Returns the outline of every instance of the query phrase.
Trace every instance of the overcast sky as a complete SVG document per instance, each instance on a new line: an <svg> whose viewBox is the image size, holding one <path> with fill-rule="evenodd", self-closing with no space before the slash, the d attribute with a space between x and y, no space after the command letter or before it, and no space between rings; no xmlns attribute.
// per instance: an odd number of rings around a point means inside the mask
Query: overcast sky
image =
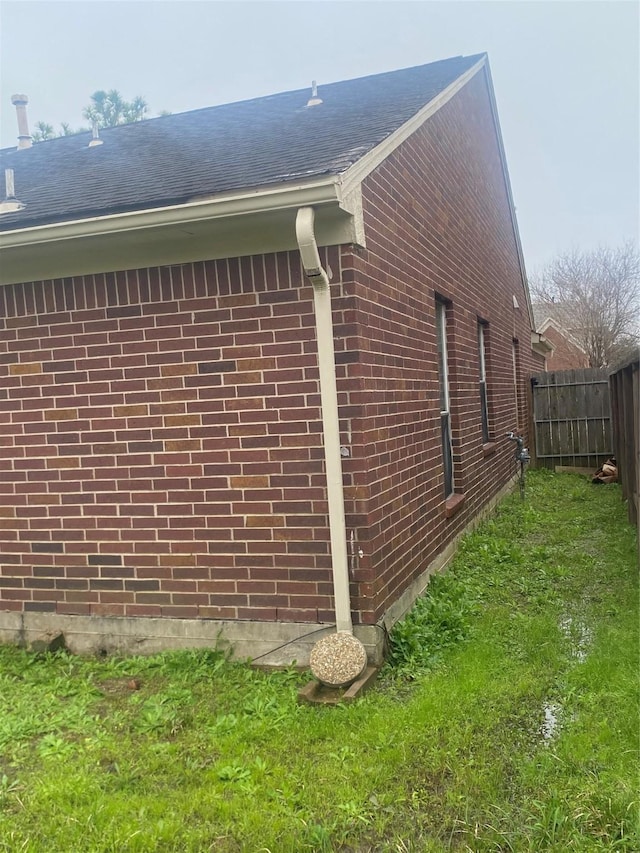
<svg viewBox="0 0 640 853"><path fill-rule="evenodd" d="M94 90L117 88L125 98L144 95L153 116L162 110L176 112L303 87L316 80L321 84L416 65L455 55L488 52L527 267L530 273L561 251L637 239L639 228L639 7L637 1L586 2L582 1L424 2L420 0L327 2L241 2L134 0L82 0L67 2L32 0L0 0L1 146L14 146L16 139L15 113L9 97L16 92L28 94L30 126L37 122L83 124L82 110Z"/></svg>

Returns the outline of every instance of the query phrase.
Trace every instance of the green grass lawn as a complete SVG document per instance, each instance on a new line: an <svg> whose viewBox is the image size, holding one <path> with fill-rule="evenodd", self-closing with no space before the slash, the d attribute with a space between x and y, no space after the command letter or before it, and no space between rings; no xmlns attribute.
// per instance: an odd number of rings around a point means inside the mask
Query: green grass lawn
<svg viewBox="0 0 640 853"><path fill-rule="evenodd" d="M617 486L594 486L584 478L540 471L528 473L528 495L524 506L516 495L504 500L496 514L463 542L448 574L438 577L407 619L393 632L390 659L374 688L356 703L329 708L298 705L297 689L307 678L294 671L264 673L227 660L215 651L181 652L143 658L87 660L62 653L42 656L0 647L0 851L96 853L100 851L272 851L516 851L639 851L638 816L638 617L636 532L628 524Z"/></svg>

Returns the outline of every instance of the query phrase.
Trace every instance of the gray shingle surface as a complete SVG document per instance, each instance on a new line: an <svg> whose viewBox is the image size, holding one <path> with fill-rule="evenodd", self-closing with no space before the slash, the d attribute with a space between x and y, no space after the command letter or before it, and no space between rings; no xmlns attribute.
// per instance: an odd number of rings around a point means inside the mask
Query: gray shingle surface
<svg viewBox="0 0 640 853"><path fill-rule="evenodd" d="M0 151L0 167L14 169L16 197L27 206L21 213L0 214L0 231L35 225L174 204L227 192L341 173L375 147L482 57L457 57L421 66L320 86L322 105L306 108L311 88L157 118L101 131L102 145L88 148L91 134L80 134L39 143L26 150L6 149Z"/></svg>

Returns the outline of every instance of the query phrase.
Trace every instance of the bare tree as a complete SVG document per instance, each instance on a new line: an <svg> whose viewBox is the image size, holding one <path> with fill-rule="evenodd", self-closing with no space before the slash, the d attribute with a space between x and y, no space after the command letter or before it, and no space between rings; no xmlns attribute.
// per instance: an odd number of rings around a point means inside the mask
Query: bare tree
<svg viewBox="0 0 640 853"><path fill-rule="evenodd" d="M575 250L558 256L537 275L532 278L531 287L534 300L548 311L550 316L561 324L586 353L591 367L608 367L620 360L640 339L640 257L634 242L627 242L618 247L603 247L590 251Z"/></svg>

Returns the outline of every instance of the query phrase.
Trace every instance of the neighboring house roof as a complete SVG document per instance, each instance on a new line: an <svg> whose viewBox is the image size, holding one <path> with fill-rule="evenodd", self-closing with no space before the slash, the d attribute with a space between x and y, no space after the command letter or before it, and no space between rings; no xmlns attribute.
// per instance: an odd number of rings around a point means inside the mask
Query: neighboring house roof
<svg viewBox="0 0 640 853"><path fill-rule="evenodd" d="M178 204L243 189L258 188L342 173L393 133L485 55L452 58L421 66L320 86L318 93L323 107L306 107L311 88L147 120L99 131L104 144L89 148L91 134L85 133L42 142L24 150L6 149L0 152L1 168L15 170L15 194L25 209L0 215L0 231Z"/></svg>
<svg viewBox="0 0 640 853"><path fill-rule="evenodd" d="M546 304L537 303L533 302L532 305L536 330L539 330L539 328L549 315Z"/></svg>
<svg viewBox="0 0 640 853"><path fill-rule="evenodd" d="M533 302L532 307L537 331L542 331L541 326L548 325L551 321L555 322L556 326L563 328L563 323L564 313L560 307L550 302Z"/></svg>
<svg viewBox="0 0 640 853"><path fill-rule="evenodd" d="M582 352L585 352L584 348L574 330L568 329L566 325L566 313L561 306L547 303L533 303L532 307L534 315L535 325L537 332L543 334L551 327L555 330L574 346Z"/></svg>

